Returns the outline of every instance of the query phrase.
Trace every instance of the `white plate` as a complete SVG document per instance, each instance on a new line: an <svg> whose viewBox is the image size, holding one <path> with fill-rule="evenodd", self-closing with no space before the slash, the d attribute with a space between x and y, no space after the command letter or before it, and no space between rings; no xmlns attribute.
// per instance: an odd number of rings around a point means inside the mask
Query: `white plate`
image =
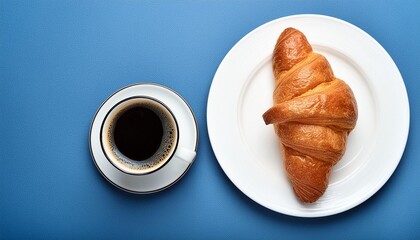
<svg viewBox="0 0 420 240"><path fill-rule="evenodd" d="M156 192L165 189L178 181L187 171L193 162L187 163L186 161L173 158L159 170L145 175L136 175L125 173L114 166L108 159L103 151L100 139L100 134L103 122L109 111L118 103L127 99L138 96L150 97L161 101L171 110L178 124L179 133L178 146L191 150L197 151L198 137L198 126L194 115L191 109L185 100L178 94L174 91L166 87L156 84L148 83L146 84L137 84L126 87L117 91L104 102L98 110L94 117L90 131L90 147L92 158L96 166L103 176L112 184L121 189L129 192L142 194Z"/></svg>
<svg viewBox="0 0 420 240"><path fill-rule="evenodd" d="M214 77L209 94L207 110L207 120L209 135L213 150L221 167L229 178L244 194L265 207L284 214L305 217L316 217L336 214L352 208L365 201L381 188L393 173L399 162L404 150L408 135L409 123L409 104L404 82L394 62L384 49L369 35L357 27L339 19L318 15L295 15L274 20L259 27L241 39L229 52L223 60ZM301 204L295 196L283 169L283 163L277 139L272 126L266 126L261 116L272 104L272 96L274 81L271 65L271 56L276 41L281 32L288 27L297 28L305 34L316 52L323 54L329 61L336 76L347 82L353 90L358 104L359 118L356 127L349 136L346 153L340 162L334 167L326 193L315 204Z"/></svg>

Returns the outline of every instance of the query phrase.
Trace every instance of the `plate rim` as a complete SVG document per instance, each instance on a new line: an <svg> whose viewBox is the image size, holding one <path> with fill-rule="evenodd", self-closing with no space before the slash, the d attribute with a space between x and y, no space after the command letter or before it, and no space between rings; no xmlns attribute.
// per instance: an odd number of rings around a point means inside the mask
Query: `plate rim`
<svg viewBox="0 0 420 240"><path fill-rule="evenodd" d="M319 14L296 14L275 19L267 22L255 28L241 38L227 53L219 65L216 71L210 87L207 103L207 125L210 142L217 161L224 172L231 182L244 194L249 198L266 208L284 214L297 217L323 217L341 213L351 209L361 204L378 192L383 187L393 174L398 166L404 153L408 139L410 126L410 108L407 90L401 74L396 64L389 54L378 41L362 29L348 22L338 18ZM359 32L377 46L379 51L387 56L387 60L395 67L394 69L398 75L397 81L400 85L402 92L398 92L403 96L405 119L406 121L401 132L401 144L397 150L395 151L398 156L398 160L395 160L392 166L392 171L386 172L379 180L377 185L368 194L362 195L355 201L350 204L345 205L345 207L339 207L337 211L335 210L324 211L318 214L314 213L306 214L302 212L288 211L280 211L277 206L272 206L270 202L262 202L256 199L248 193L246 193L233 177L229 175L229 171L222 162L220 154L216 148L215 150L215 137L212 132L213 126L210 119L212 115L210 107L212 96L215 95L215 84L214 83L218 76L219 71L231 55L241 43L261 29L273 24L280 22L289 20L294 18L308 19L315 18L321 18L341 24Z"/></svg>

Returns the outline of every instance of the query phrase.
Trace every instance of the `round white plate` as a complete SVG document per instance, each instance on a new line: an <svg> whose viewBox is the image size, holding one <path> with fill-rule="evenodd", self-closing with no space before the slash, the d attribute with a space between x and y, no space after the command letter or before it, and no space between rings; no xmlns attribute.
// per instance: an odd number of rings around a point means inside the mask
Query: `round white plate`
<svg viewBox="0 0 420 240"><path fill-rule="evenodd" d="M148 97L158 99L166 105L172 112L178 124L179 134L178 147L182 147L187 149L196 151L198 142L198 126L194 115L191 109L185 100L178 94L174 91L166 87L156 84L148 83L146 84L137 84L126 87L117 91L104 102L97 112L93 120L90 131L90 147L92 158L97 168L106 179L114 185L123 190L134 193L150 193L159 191L171 186L179 180L187 171L193 162L189 163L183 160L177 158L173 158L159 170L145 175L138 175L128 174L120 170L113 165L104 154L100 138L100 134L103 122L106 116L113 106L122 101L133 97L140 96Z"/></svg>
<svg viewBox="0 0 420 240"><path fill-rule="evenodd" d="M403 80L394 62L381 45L365 32L351 24L335 18L318 15L296 15L278 19L267 23L254 30L240 40L229 52L223 60L214 77L209 94L207 110L207 120L209 135L213 150L221 167L229 178L244 194L265 207L284 214L305 217L316 217L336 214L352 208L365 201L381 188L396 169L404 150L408 135L409 125L409 106L407 94ZM272 94L274 86L271 57L274 46L281 32L288 27L293 27L300 30L306 35L314 50L324 55L329 61L336 76L347 82L353 90L358 104L359 116L356 127L350 134L345 155L333 170L327 191L315 204L303 204L297 199L285 174L277 138L271 125L266 126L261 115L272 106Z"/></svg>

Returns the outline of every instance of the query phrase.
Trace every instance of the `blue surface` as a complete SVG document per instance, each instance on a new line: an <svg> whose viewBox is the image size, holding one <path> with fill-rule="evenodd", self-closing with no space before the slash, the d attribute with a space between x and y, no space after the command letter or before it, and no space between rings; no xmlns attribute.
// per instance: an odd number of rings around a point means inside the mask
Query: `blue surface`
<svg viewBox="0 0 420 240"><path fill-rule="evenodd" d="M49 238L113 238L134 237L160 239L200 238L216 239L232 237L236 239L323 239L334 236L343 239L420 239L420 153L417 145L420 140L418 124L420 116L420 70L419 57L420 29L419 25L420 5L418 1L371 1L101 1L0 1L0 191L0 238L44 239ZM335 216L312 219L296 218L273 212L255 203L236 188L222 171L211 149L206 126L206 105L209 88L216 69L229 49L246 34L260 25L276 18L299 13L318 13L340 18L365 30L385 48L397 64L406 84L410 102L411 114L410 134L404 155L395 173L380 191L367 201L356 208ZM199 123L200 139L197 159L187 174L176 184L165 191L150 195L135 195L121 191L107 182L96 169L91 159L88 144L89 127L95 111L108 96L121 87L143 81L163 84L177 91L190 103Z"/></svg>

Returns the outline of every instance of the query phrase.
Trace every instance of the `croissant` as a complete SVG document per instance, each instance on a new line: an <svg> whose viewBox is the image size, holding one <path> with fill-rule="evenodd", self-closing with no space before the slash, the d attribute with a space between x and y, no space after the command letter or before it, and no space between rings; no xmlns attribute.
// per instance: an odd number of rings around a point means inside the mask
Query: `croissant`
<svg viewBox="0 0 420 240"><path fill-rule="evenodd" d="M263 118L266 124L273 124L276 134L279 139L282 151L286 173L298 198L305 203L311 203L316 201L326 192L332 167L341 159L345 151L347 138L350 132L355 126L358 117L357 104L353 92L345 82L335 77L330 65L326 58L322 55L314 52L304 34L295 28L287 28L281 34L278 39L273 52L272 63L275 85L273 96L274 105L263 114Z"/></svg>

